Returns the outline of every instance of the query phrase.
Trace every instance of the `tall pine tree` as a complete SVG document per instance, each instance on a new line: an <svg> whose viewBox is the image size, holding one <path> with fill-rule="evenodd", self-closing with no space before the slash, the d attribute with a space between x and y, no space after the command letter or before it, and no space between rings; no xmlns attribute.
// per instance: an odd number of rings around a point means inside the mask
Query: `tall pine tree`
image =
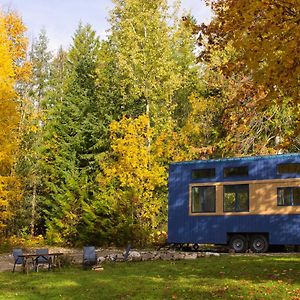
<svg viewBox="0 0 300 300"><path fill-rule="evenodd" d="M23 176L25 189L24 193L25 203L25 209L18 219L23 219L23 227L29 226L31 235L37 234L39 230L36 226L38 223L40 211L39 210L38 191L40 184L40 179L41 175L39 163L39 154L38 150L41 143L41 133L43 121L43 115L42 104L45 99L46 95L49 90L50 66L52 55L48 48L48 41L45 30L42 30L39 35L38 38L33 41L29 57L32 68L32 77L30 82L26 85L25 92L25 96L27 99L26 111L24 113L24 133L22 136L21 146L22 154L19 158L17 166L18 166L18 173Z"/></svg>
<svg viewBox="0 0 300 300"><path fill-rule="evenodd" d="M95 84L96 78L96 67L98 59L99 43L95 33L89 25L80 25L74 35L72 47L67 55L66 74L64 86L55 93L51 92L48 100L47 115L44 126L42 155L44 174L43 184L44 208L48 238L54 242L64 241L73 243L80 237L82 242L90 238L86 233L89 224L90 208L97 194L98 186L95 182L98 167L96 163L97 145L99 138L98 120L99 116L99 106L97 100Z"/></svg>

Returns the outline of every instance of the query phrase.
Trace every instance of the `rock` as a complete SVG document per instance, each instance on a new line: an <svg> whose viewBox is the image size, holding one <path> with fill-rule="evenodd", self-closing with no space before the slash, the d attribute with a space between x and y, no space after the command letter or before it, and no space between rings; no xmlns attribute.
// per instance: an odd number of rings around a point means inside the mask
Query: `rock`
<svg viewBox="0 0 300 300"><path fill-rule="evenodd" d="M117 255L115 254L110 254L106 256L106 260L109 261L116 261Z"/></svg>
<svg viewBox="0 0 300 300"><path fill-rule="evenodd" d="M185 255L186 254L180 253L176 253L173 255L173 259L176 260L180 260L184 259Z"/></svg>
<svg viewBox="0 0 300 300"><path fill-rule="evenodd" d="M203 252L198 252L197 254L197 258L201 258L206 256L207 255Z"/></svg>
<svg viewBox="0 0 300 300"><path fill-rule="evenodd" d="M142 259L142 258L141 254L137 251L130 251L129 253L128 260L137 261L141 261Z"/></svg>
<svg viewBox="0 0 300 300"><path fill-rule="evenodd" d="M152 259L150 260L155 261L162 259L161 258L161 253L159 251L150 252L152 253Z"/></svg>
<svg viewBox="0 0 300 300"><path fill-rule="evenodd" d="M193 260L197 258L197 253L186 253L184 257L185 260Z"/></svg>
<svg viewBox="0 0 300 300"><path fill-rule="evenodd" d="M150 252L144 252L140 255L142 256L142 260L145 261L151 260L155 260L155 256L156 256L154 253Z"/></svg>
<svg viewBox="0 0 300 300"><path fill-rule="evenodd" d="M116 254L115 257L115 261L124 261L124 255L122 254Z"/></svg>
<svg viewBox="0 0 300 300"><path fill-rule="evenodd" d="M105 257L101 256L97 258L97 262L100 264L104 262L106 259Z"/></svg>
<svg viewBox="0 0 300 300"><path fill-rule="evenodd" d="M210 252L206 252L204 253L206 257L213 256L220 256L220 254L218 253Z"/></svg>
<svg viewBox="0 0 300 300"><path fill-rule="evenodd" d="M160 257L161 259L166 261L167 260L173 260L174 258L174 253L170 252L162 252L161 254L160 252Z"/></svg>

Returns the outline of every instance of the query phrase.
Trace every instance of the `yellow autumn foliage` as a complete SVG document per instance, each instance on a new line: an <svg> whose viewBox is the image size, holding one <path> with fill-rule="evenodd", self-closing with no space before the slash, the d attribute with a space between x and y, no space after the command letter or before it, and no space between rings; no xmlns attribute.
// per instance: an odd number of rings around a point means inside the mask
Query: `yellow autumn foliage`
<svg viewBox="0 0 300 300"><path fill-rule="evenodd" d="M26 32L26 27L17 13L13 12L8 13L2 16L4 22L6 33L9 38L9 50L10 56L13 62L14 75L14 79L19 82L26 81L30 80L31 72L31 66L30 62L26 60L28 44L28 39L24 36L25 30Z"/></svg>
<svg viewBox="0 0 300 300"><path fill-rule="evenodd" d="M167 175L165 167L159 161L156 155L150 148L150 143L155 143L153 132L153 129L149 127L149 119L146 115L142 115L135 119L124 117L119 122L113 121L110 126L111 147L113 152L113 159L102 164L107 182L117 178L120 184L120 194L125 190L130 191L131 203L135 206L136 218L141 222L151 223L151 227L156 225L155 218L161 208L162 204L155 193L156 189L167 185ZM151 149L155 148L152 144Z"/></svg>
<svg viewBox="0 0 300 300"><path fill-rule="evenodd" d="M27 44L24 35L25 28L19 17L15 13L3 14L0 10L0 124L0 215L0 229L5 227L8 220L12 217L15 204L21 199L22 193L20 182L14 171L14 167L18 150L20 117L20 108L17 99L18 96L15 90L16 83L29 79L30 70L28 64L22 62L26 56L26 50Z"/></svg>

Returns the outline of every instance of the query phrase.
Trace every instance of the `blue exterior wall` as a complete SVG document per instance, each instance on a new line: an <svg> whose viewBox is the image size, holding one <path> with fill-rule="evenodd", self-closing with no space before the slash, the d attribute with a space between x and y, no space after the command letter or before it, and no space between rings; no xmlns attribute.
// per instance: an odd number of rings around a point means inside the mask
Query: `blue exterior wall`
<svg viewBox="0 0 300 300"><path fill-rule="evenodd" d="M300 154L291 154L287 155L281 155L227 159L174 163L170 165L169 184L168 232L168 243L202 243L223 244L227 244L227 233L249 233L254 232L269 233L269 244L300 244L300 214L270 215L235 215L189 216L189 184L194 183L201 183L252 180L299 178L299 174L277 174L277 165L283 163L300 163ZM223 177L223 167L237 167L239 166L248 166L249 170L249 176L240 178L236 177L226 178ZM208 179L192 179L192 170L200 168L216 168L216 177Z"/></svg>

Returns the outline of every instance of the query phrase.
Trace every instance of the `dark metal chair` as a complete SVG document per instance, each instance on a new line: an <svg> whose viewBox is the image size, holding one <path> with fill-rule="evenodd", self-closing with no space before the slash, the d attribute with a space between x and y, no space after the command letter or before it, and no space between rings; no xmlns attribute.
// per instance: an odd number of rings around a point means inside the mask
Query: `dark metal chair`
<svg viewBox="0 0 300 300"><path fill-rule="evenodd" d="M131 248L131 244L128 244L126 249L124 253L124 261L127 261L128 259Z"/></svg>
<svg viewBox="0 0 300 300"><path fill-rule="evenodd" d="M83 248L83 266L85 267L92 266L97 264L97 256L96 251L94 246L86 246L84 247Z"/></svg>
<svg viewBox="0 0 300 300"><path fill-rule="evenodd" d="M49 250L46 248L42 249L36 249L35 254L38 255L34 262L35 264L35 271L38 272L38 269L39 265L43 265L48 264L48 270L50 270L52 265L52 261L51 257L45 256L42 255L45 254L49 254Z"/></svg>
<svg viewBox="0 0 300 300"><path fill-rule="evenodd" d="M23 255L23 253L22 249L13 249L13 253L11 254L13 254L14 262L13 271L11 272L15 272L15 269L16 265L23 265L24 261L24 257L20 257L20 255Z"/></svg>

